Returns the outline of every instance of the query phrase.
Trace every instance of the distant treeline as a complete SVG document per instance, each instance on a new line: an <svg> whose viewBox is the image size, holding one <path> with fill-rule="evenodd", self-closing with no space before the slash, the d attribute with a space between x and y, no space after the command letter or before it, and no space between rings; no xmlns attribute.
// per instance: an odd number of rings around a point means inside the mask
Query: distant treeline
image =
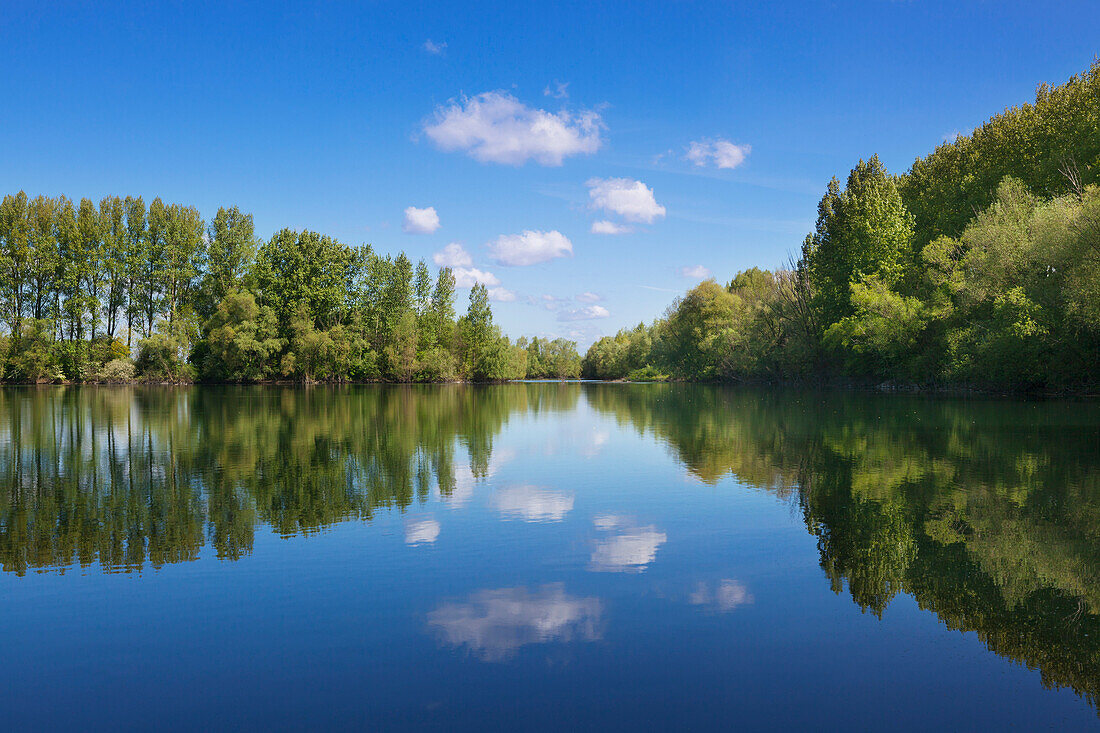
<svg viewBox="0 0 1100 733"><path fill-rule="evenodd" d="M1035 103L1006 110L969 134L943 144L901 176L889 175L877 157L857 163L843 187L834 177L819 205L816 231L805 238L798 258L779 271L747 270L736 275L725 287L708 280L678 299L659 320L600 340L589 349L582 366L584 376L603 379L660 377L713 380L883 380L923 386L966 385L987 389L1085 391L1100 388L1100 118L1100 61L1059 87L1039 86Z"/></svg>
<svg viewBox="0 0 1100 733"><path fill-rule="evenodd" d="M10 335L0 338L3 379L22 382L65 381L254 381L280 379L307 381L402 381L497 380L536 377L576 377L581 363L574 342L520 339L515 345L495 326L485 287L473 287L465 315L455 318L455 279L447 267L433 275L423 261L414 266L404 254L382 257L368 246L352 247L312 231L281 230L265 242L255 237L252 217L234 208L221 208L208 224L195 208L153 200L147 208L141 197L107 197L98 203L40 196L32 199L22 192L6 196L0 206L0 315Z"/></svg>

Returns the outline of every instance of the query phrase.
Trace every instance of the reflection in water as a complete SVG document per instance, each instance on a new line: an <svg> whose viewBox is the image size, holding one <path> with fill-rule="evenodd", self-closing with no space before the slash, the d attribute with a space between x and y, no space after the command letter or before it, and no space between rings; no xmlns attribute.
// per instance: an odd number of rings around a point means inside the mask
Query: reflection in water
<svg viewBox="0 0 1100 733"><path fill-rule="evenodd" d="M586 390L587 402L624 424L661 439L698 479L715 484L724 474L796 502L809 532L817 539L822 569L837 593L845 592L863 609L880 616L897 592L908 593L952 629L974 632L992 651L1041 672L1044 685L1071 688L1095 706L1100 686L1100 403L936 399L902 395L765 393L760 391L657 384L649 389Z"/></svg>
<svg viewBox="0 0 1100 733"><path fill-rule="evenodd" d="M507 450L493 450L483 465L461 465L456 467L445 492L440 491L437 497L450 506L456 508L463 508L473 496L477 485L486 482L494 476L502 464L514 459L514 453Z"/></svg>
<svg viewBox="0 0 1100 733"><path fill-rule="evenodd" d="M493 500L493 505L505 519L517 519L529 522L554 522L561 521L569 511L573 509L574 497L571 495L527 485L506 488L497 493Z"/></svg>
<svg viewBox="0 0 1100 733"><path fill-rule="evenodd" d="M208 541L220 559L236 559L251 552L256 523L265 523L282 535L309 533L346 518L369 519L378 508L401 508L427 500L434 489L445 500L470 496L477 481L486 479L504 457L493 455L492 440L513 413L571 410L577 403L579 390L558 385L522 385L504 390L456 385L439 387L287 388L4 388L0 394L0 514L0 566L21 575L29 569L101 564L106 570L131 570L195 559Z"/></svg>
<svg viewBox="0 0 1100 733"><path fill-rule="evenodd" d="M445 603L428 615L428 623L438 634L440 639L450 646L467 648L485 661L502 661L511 658L522 646L549 642L590 641L599 639L602 606L598 598L590 597L582 598L568 595L561 583L544 585L533 593L522 587L478 591L463 602Z"/></svg>
<svg viewBox="0 0 1100 733"><path fill-rule="evenodd" d="M406 527L405 542L410 545L429 544L434 543L438 537L440 532L441 526L439 522L430 518L407 522Z"/></svg>
<svg viewBox="0 0 1100 733"><path fill-rule="evenodd" d="M597 530L614 533L610 536L597 541L595 549L591 557L591 569L599 571L621 572L626 571L641 571L654 561L657 550L667 539L665 534L652 525L641 527L634 524L631 520L615 515L599 515L593 519Z"/></svg>
<svg viewBox="0 0 1100 733"><path fill-rule="evenodd" d="M496 386L182 389L6 388L0 394L0 566L8 572L97 564L112 572L193 560L208 544L219 558L236 559L251 552L255 527L266 524L282 535L310 533L340 520L372 517L378 509L403 509L437 494L444 500L467 499L505 458L493 442L513 416L577 410L581 399L601 417L663 444L698 479L712 485L727 477L790 501L817 542L823 573L833 588L870 613L881 615L897 593L906 593L951 628L974 632L994 652L1041 671L1044 684L1071 688L1094 702L1100 688L1100 403L933 399L901 395L772 393L705 386L528 384ZM593 598L572 598L558 585L530 592L521 588L479 592L463 603L444 605L430 621L447 642L499 659L534 641L596 637L601 605ZM653 525L607 514L596 518L591 570L641 571L654 561L667 535ZM574 497L547 488L505 487L491 501L501 516L529 521L558 521L574 510ZM731 578L695 588L692 601L722 612L752 602L749 590ZM435 542L440 527L430 518L406 526L407 543ZM583 452L607 442L602 428Z"/></svg>
<svg viewBox="0 0 1100 733"><path fill-rule="evenodd" d="M713 589L705 582L699 582L689 597L690 604L701 606L724 613L753 602L753 597L742 583L733 579L722 579L716 583Z"/></svg>

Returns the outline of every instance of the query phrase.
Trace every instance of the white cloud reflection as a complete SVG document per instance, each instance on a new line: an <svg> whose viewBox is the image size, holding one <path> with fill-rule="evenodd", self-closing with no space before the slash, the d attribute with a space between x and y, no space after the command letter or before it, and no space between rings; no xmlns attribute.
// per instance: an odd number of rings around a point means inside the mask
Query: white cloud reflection
<svg viewBox="0 0 1100 733"><path fill-rule="evenodd" d="M514 656L518 649L526 645L577 640L591 641L599 638L602 607L600 600L594 597L581 598L567 594L562 583L541 586L536 592L530 592L524 587L484 590L474 593L464 602L445 603L428 614L428 624L445 644L456 647L466 647L484 661L504 661Z"/></svg>
<svg viewBox="0 0 1100 733"><path fill-rule="evenodd" d="M475 473L473 466L469 464L461 464L454 467L453 471L449 476L445 474L441 476L436 488L436 495L444 503L456 508L464 506L472 497L477 484L491 480L503 464L511 460L516 456L516 452L511 449L503 448L498 450L494 450L487 465L482 469Z"/></svg>
<svg viewBox="0 0 1100 733"><path fill-rule="evenodd" d="M689 597L689 601L695 605L705 606L720 612L729 612L741 606L753 603L754 598L745 586L735 579L721 579L715 586L713 592L707 583L699 582Z"/></svg>
<svg viewBox="0 0 1100 733"><path fill-rule="evenodd" d="M528 485L522 485L501 490L493 499L492 504L505 519L518 519L529 522L560 522L568 512L572 510L574 503L573 495L557 492Z"/></svg>
<svg viewBox="0 0 1100 733"><path fill-rule="evenodd" d="M616 533L611 536L597 541L591 560L591 570L611 572L641 571L654 561L658 549L667 539L667 535L652 525L642 527L634 525L631 521L616 515L597 515L594 519L594 525L598 530Z"/></svg>
<svg viewBox="0 0 1100 733"><path fill-rule="evenodd" d="M405 541L408 545L430 544L435 542L439 535L441 527L439 522L431 518L422 519L411 521L406 524Z"/></svg>

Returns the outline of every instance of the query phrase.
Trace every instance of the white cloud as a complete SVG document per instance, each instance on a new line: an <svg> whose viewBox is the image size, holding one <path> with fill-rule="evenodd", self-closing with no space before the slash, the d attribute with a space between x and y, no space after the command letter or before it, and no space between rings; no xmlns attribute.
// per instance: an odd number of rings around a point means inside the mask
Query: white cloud
<svg viewBox="0 0 1100 733"><path fill-rule="evenodd" d="M550 294L544 294L539 298L530 297L527 302L532 305L537 305L541 302L542 307L550 311L558 311L564 304L569 302L569 298L563 298Z"/></svg>
<svg viewBox="0 0 1100 733"><path fill-rule="evenodd" d="M548 85L544 90L544 95L557 99L564 99L568 98L568 90L569 82L563 82L555 81L553 85Z"/></svg>
<svg viewBox="0 0 1100 733"><path fill-rule="evenodd" d="M462 150L478 161L522 166L529 159L546 166L560 166L565 158L574 155L595 153L602 143L600 132L602 125L599 114L589 111L582 111L575 114L565 110L555 113L526 106L507 92L493 91L462 99L436 109L433 121L425 125L424 132L440 148L447 151Z"/></svg>
<svg viewBox="0 0 1100 733"><path fill-rule="evenodd" d="M484 661L504 661L514 656L517 650L526 645L577 640L591 641L599 638L602 604L598 598L570 596L561 583L543 586L533 593L522 587L478 591L461 603L447 603L428 614L428 626L434 628L443 642L454 647L467 647Z"/></svg>
<svg viewBox="0 0 1100 733"><path fill-rule="evenodd" d="M610 312L605 307L598 305L592 305L581 308L563 311L558 312L557 320L565 322L585 320L590 320L606 318L610 316Z"/></svg>
<svg viewBox="0 0 1100 733"><path fill-rule="evenodd" d="M408 522L406 526L405 542L410 545L429 544L435 542L440 532L441 526L439 522L430 518Z"/></svg>
<svg viewBox="0 0 1100 733"><path fill-rule="evenodd" d="M498 302L514 302L517 296L516 296L515 292L502 287L497 287L488 289L487 294L490 300Z"/></svg>
<svg viewBox="0 0 1100 733"><path fill-rule="evenodd" d="M493 505L505 519L518 519L529 522L554 522L561 521L567 513L573 509L574 501L573 495L542 489L533 486L525 485L502 490L494 497Z"/></svg>
<svg viewBox="0 0 1100 733"><path fill-rule="evenodd" d="M680 268L680 274L682 277L694 279L705 279L710 277L711 273L708 268L700 264L701 265L687 266Z"/></svg>
<svg viewBox="0 0 1100 733"><path fill-rule="evenodd" d="M713 141L709 140L693 141L688 146L685 157L699 167L704 167L711 163L718 168L731 169L736 168L743 164L751 151L751 145L737 145L727 140L719 139Z"/></svg>
<svg viewBox="0 0 1100 733"><path fill-rule="evenodd" d="M658 204L655 199L653 190L640 181L626 178L616 178L602 179L594 178L587 182L592 208L602 209L618 214L629 222L651 223L657 218L664 217L666 213L665 207Z"/></svg>
<svg viewBox="0 0 1100 733"><path fill-rule="evenodd" d="M499 286L501 281L492 273L474 268L457 267L452 270L455 280L455 286L461 288L469 288L479 283L488 287Z"/></svg>
<svg viewBox="0 0 1100 733"><path fill-rule="evenodd" d="M404 221L402 227L403 231L410 234L432 234L441 227L438 215L434 207L420 208L409 206L404 211Z"/></svg>
<svg viewBox="0 0 1100 733"><path fill-rule="evenodd" d="M455 268L464 267L468 267L472 265L472 259L468 252L464 249L460 243L452 242L445 246L444 249L433 254L433 260L437 266Z"/></svg>
<svg viewBox="0 0 1100 733"><path fill-rule="evenodd" d="M590 230L592 234L615 235L629 233L632 231L632 227L606 220L593 221Z"/></svg>
<svg viewBox="0 0 1100 733"><path fill-rule="evenodd" d="M560 257L571 256L573 252L572 244L569 239L556 230L547 232L526 230L522 234L502 235L488 245L491 255L500 264L514 266L523 266L541 263Z"/></svg>
<svg viewBox="0 0 1100 733"><path fill-rule="evenodd" d="M618 572L644 570L655 558L657 550L667 539L665 533L658 531L653 525L639 527L622 517L611 515L599 515L594 518L594 525L599 531L616 532L614 536L598 541L591 557L591 570Z"/></svg>
<svg viewBox="0 0 1100 733"><path fill-rule="evenodd" d="M441 42L437 43L429 39L425 41L422 47L427 52L434 55L442 55L447 47L447 42Z"/></svg>
<svg viewBox="0 0 1100 733"><path fill-rule="evenodd" d="M733 579L723 579L718 582L712 594L707 583L699 582L689 597L690 604L708 606L721 612L729 612L740 606L753 603L753 597L746 587L738 581Z"/></svg>
<svg viewBox="0 0 1100 733"><path fill-rule="evenodd" d="M577 295L576 300L583 303L594 303L603 300L602 296L596 293L587 291Z"/></svg>

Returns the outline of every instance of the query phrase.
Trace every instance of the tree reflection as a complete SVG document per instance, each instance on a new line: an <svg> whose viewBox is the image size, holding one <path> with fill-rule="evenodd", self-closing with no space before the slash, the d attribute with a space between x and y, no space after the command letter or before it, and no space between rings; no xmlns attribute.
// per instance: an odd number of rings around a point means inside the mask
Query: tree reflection
<svg viewBox="0 0 1100 733"><path fill-rule="evenodd" d="M1041 671L1045 684L1070 687L1094 703L1100 688L1100 404L1087 402L1028 403L861 394L814 394L682 385L599 385L517 384L295 388L6 388L0 395L0 567L14 573L97 564L110 571L127 571L195 559L208 544L217 557L233 560L251 552L257 525L288 535L311 533L337 522L424 502L435 492L457 503L502 460L493 440L514 415L573 410L580 398L622 427L660 441L699 479L712 485L725 476L773 492L796 507L819 547L821 567L835 590L879 616L899 592L908 594L954 629L973 631L995 652ZM535 639L522 623L501 627L496 609L509 602L540 620L544 604L570 621L549 637L588 636L599 609L552 589L489 591L434 617L448 643L504 655ZM641 572L666 541L662 529L623 517L599 515L591 569ZM501 486L490 504L503 518L519 521L561 521L574 510L574 495L534 485ZM751 594L731 579L724 586L697 588L694 602L720 611L751 601ZM429 546L440 534L430 519L406 526L405 542Z"/></svg>
<svg viewBox="0 0 1100 733"><path fill-rule="evenodd" d="M580 395L576 387L531 384L494 388L470 385L295 388L11 388L0 391L0 438L9 448L0 454L0 567L23 575L28 569L100 564L107 570L131 570L194 559L208 541L219 558L236 559L251 552L258 522L284 535L311 533L340 520L371 517L378 507L402 509L427 499L433 487L448 497L468 471L475 479L489 472L494 438L513 413L572 409Z"/></svg>
<svg viewBox="0 0 1100 733"><path fill-rule="evenodd" d="M687 385L655 385L626 389L585 388L588 402L625 425L659 438L694 475L710 484L727 475L797 503L809 532L818 539L821 565L836 592L847 592L861 608L880 616L898 592L910 593L922 608L936 613L950 628L975 632L993 651L1040 671L1045 685L1070 687L1096 705L1100 675L1100 405L1089 402L1024 403L989 400L935 399L901 395L782 393Z"/></svg>

